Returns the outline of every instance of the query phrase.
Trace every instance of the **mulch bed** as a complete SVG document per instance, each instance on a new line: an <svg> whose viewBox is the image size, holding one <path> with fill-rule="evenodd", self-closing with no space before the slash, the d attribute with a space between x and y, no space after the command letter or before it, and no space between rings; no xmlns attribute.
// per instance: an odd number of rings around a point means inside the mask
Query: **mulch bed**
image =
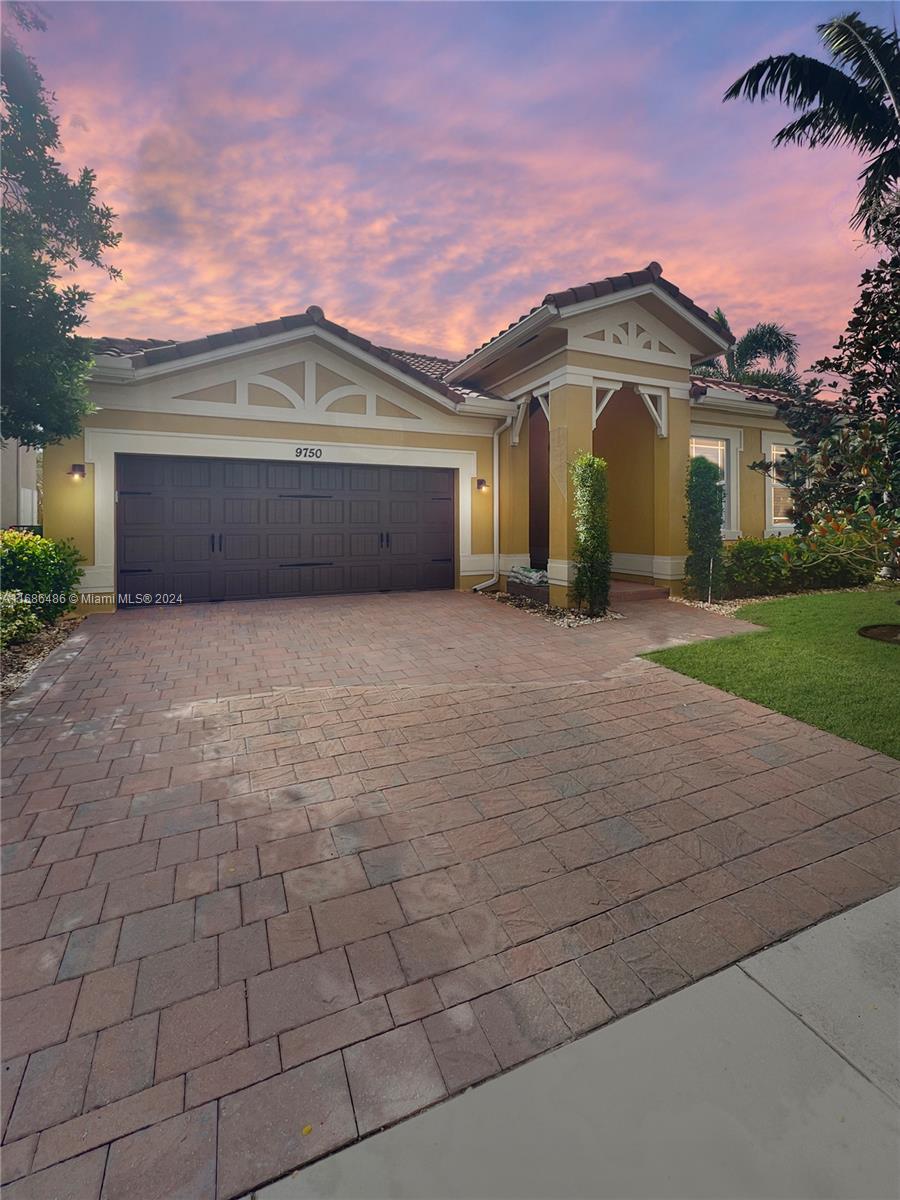
<svg viewBox="0 0 900 1200"><path fill-rule="evenodd" d="M83 614L64 614L53 624L42 628L39 634L29 642L9 646L0 651L0 697L6 697L25 682L28 677L47 656L70 636L85 618Z"/></svg>
<svg viewBox="0 0 900 1200"><path fill-rule="evenodd" d="M623 619L622 614L609 610L602 616L592 617L574 610L544 604L522 595L514 595L504 592L479 593L496 601L540 616L558 626L571 628L613 620Z"/></svg>

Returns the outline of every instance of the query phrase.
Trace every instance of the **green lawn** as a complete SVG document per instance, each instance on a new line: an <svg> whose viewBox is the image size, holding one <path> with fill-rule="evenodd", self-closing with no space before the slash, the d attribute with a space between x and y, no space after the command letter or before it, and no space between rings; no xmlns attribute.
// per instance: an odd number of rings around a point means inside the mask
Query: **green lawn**
<svg viewBox="0 0 900 1200"><path fill-rule="evenodd" d="M858 636L857 629L867 625L900 623L900 586L869 591L809 595L747 604L739 610L738 616L768 628L763 632L697 643L651 653L645 657L672 669L900 759L900 647Z"/></svg>

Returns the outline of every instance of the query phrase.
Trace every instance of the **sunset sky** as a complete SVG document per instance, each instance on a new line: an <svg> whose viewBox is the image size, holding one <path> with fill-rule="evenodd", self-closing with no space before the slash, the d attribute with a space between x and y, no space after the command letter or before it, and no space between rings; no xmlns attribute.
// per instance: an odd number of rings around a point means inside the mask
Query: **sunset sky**
<svg viewBox="0 0 900 1200"><path fill-rule="evenodd" d="M461 356L553 290L660 261L667 277L708 310L720 304L738 332L760 318L779 321L800 334L804 367L830 346L846 322L861 271L872 256L848 226L860 163L852 152L772 148L771 136L788 117L778 104L721 103L725 87L760 56L789 50L817 53L815 26L843 9L817 3L358 4L354 3L49 3L50 30L23 38L57 97L67 168L94 167L101 198L118 212L123 242L112 258L125 277L114 284L95 271L81 278L95 293L87 329L93 334L188 338L321 305L327 316L380 343ZM890 5L860 5L865 20L888 24Z"/></svg>

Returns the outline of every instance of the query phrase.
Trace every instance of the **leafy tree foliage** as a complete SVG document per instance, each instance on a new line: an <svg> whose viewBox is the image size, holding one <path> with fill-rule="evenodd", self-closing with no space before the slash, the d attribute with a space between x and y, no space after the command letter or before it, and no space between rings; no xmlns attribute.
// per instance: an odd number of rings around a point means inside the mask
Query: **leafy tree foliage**
<svg viewBox="0 0 900 1200"><path fill-rule="evenodd" d="M694 597L710 600L720 593L721 586L723 545L722 528L724 501L723 476L718 466L704 457L692 458L688 467L686 487L688 555L685 562L684 579L686 591Z"/></svg>
<svg viewBox="0 0 900 1200"><path fill-rule="evenodd" d="M776 97L801 115L777 132L774 144L825 145L846 145L855 148L867 161L859 176L861 184L852 224L863 228L871 239L877 236L877 226L886 220L895 225L900 218L900 40L896 28L888 30L865 23L856 11L821 24L816 29L832 61L824 62L810 56L790 53L771 56L756 63L726 90L725 100L745 97L751 101Z"/></svg>
<svg viewBox="0 0 900 1200"><path fill-rule="evenodd" d="M574 491L574 515L576 538L574 556L576 571L571 590L573 599L578 606L586 605L589 616L603 614L608 609L611 571L611 555L609 542L608 487L607 465L604 459L585 453L576 457L570 468Z"/></svg>
<svg viewBox="0 0 900 1200"><path fill-rule="evenodd" d="M0 84L0 133L4 147L0 180L3 210L2 282L2 435L34 447L55 442L76 434L89 407L86 383L91 361L90 341L74 332L83 324L90 293L76 285L57 287L60 272L87 262L116 278L120 272L103 261L104 252L118 244L121 235L114 230L115 213L97 202L95 173L84 167L74 180L65 173L55 155L60 146L59 125L41 74L8 27L2 29L2 80ZM7 11L26 30L45 29L39 10L25 4L10 4Z"/></svg>
<svg viewBox="0 0 900 1200"><path fill-rule="evenodd" d="M843 556L900 569L900 242L898 238L876 265L862 274L859 299L844 333L829 356L814 364L814 369L839 378L834 385L838 394L834 402L789 403L781 407L781 415L798 442L782 465L763 460L752 467L778 476L791 488L794 522L801 536L801 551L812 560L825 554Z"/></svg>

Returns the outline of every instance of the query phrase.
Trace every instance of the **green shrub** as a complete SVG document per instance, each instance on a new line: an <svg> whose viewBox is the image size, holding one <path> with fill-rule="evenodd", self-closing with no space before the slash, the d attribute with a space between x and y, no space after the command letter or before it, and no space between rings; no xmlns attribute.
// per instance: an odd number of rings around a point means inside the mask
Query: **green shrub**
<svg viewBox="0 0 900 1200"><path fill-rule="evenodd" d="M685 563L684 585L687 595L705 600L720 593L722 566L722 528L724 497L721 470L706 458L698 457L691 460L688 467L686 489L687 513L686 517L688 553Z"/></svg>
<svg viewBox="0 0 900 1200"><path fill-rule="evenodd" d="M603 459L584 452L571 463L570 472L574 490L574 515L576 539L574 551L575 576L571 589L572 598L579 608L584 604L590 616L600 615L608 609L611 571L611 555L609 541L607 464Z"/></svg>
<svg viewBox="0 0 900 1200"><path fill-rule="evenodd" d="M724 549L721 594L729 599L778 594L791 590L791 566L785 557L793 554L793 538L752 538L746 537L727 544Z"/></svg>
<svg viewBox="0 0 900 1200"><path fill-rule="evenodd" d="M20 593L28 602L37 617L47 625L63 613L75 607L81 571L78 565L82 557L74 545L68 542L57 542L29 533L4 529L0 535L0 583L3 589Z"/></svg>
<svg viewBox="0 0 900 1200"><path fill-rule="evenodd" d="M723 555L721 585L718 594L727 598L743 598L813 590L862 586L873 581L875 566L842 557L827 557L827 540L818 543L821 554L811 559L808 553L802 550L797 538L792 535L783 537L757 538L742 538L726 545Z"/></svg>
<svg viewBox="0 0 900 1200"><path fill-rule="evenodd" d="M0 591L0 648L29 641L34 638L41 628L41 624L29 605L18 592L11 591Z"/></svg>

